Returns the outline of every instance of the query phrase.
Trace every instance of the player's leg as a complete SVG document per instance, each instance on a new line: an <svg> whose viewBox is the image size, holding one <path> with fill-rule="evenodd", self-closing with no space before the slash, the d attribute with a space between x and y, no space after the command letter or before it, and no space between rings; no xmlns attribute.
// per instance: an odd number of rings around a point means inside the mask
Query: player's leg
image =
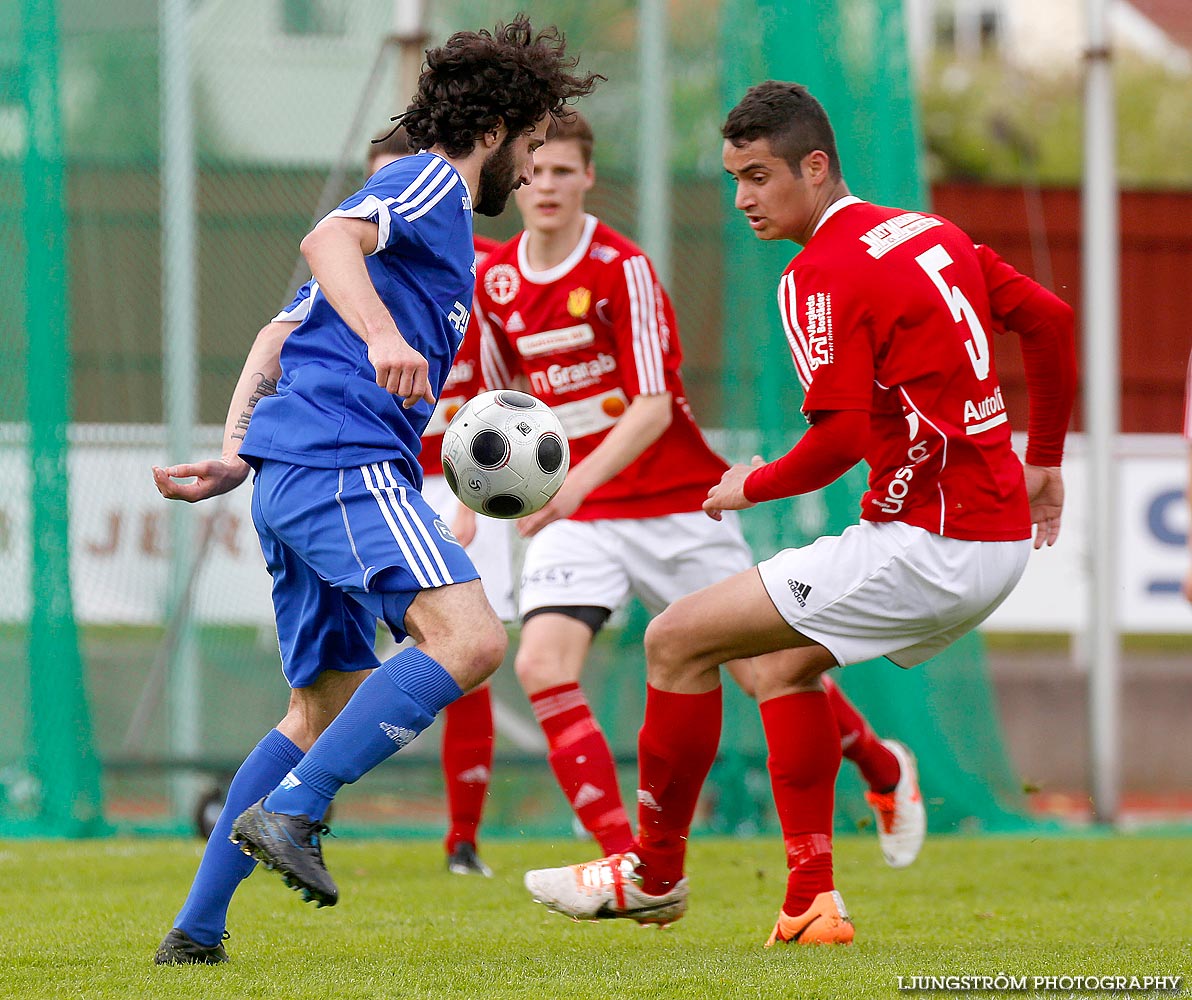
<svg viewBox="0 0 1192 1000"><path fill-rule="evenodd" d="M488 877L492 873L477 854L477 834L490 781L494 750L494 729L490 687L486 684L475 688L447 706L445 710L442 743L442 762L449 814L449 827L445 840L448 870L454 874L477 874Z"/></svg>
<svg viewBox="0 0 1192 1000"><path fill-rule="evenodd" d="M602 522L559 521L548 526L532 539L526 551L520 597L523 625L514 668L548 743L548 763L580 822L608 854L626 850L632 842L632 834L619 786L613 753L579 683L593 639L613 610L623 602L629 585L615 558L608 551Z"/></svg>
<svg viewBox="0 0 1192 1000"><path fill-rule="evenodd" d="M480 859L477 849L479 827L491 779L495 734L491 689L484 684L447 706L444 712L441 757L449 823L444 842L448 872L491 876L491 869ZM479 575L490 604L504 623L516 619L512 574L511 524L491 518L477 518L474 537L465 547ZM461 505L441 476L426 476L422 492L428 503L450 524Z"/></svg>
<svg viewBox="0 0 1192 1000"><path fill-rule="evenodd" d="M721 728L720 663L730 660L758 656L772 649L810 644L778 615L755 570L749 570L676 601L651 622L645 636L648 682L645 718L639 738L638 840L632 852L569 868L535 870L526 875L526 885L536 899L557 910L579 918L622 915L643 923L666 923L679 918L686 909L687 883L683 875L685 848L700 792L715 757ZM791 680L813 682L815 673Z"/></svg>
<svg viewBox="0 0 1192 1000"><path fill-rule="evenodd" d="M228 840L233 822L242 812L263 798L291 771L377 663L365 636L374 630L373 619L357 606L349 605L345 613L342 596L312 573L291 549L275 537L261 517L254 490L253 513L266 562L274 581L273 598L285 676L292 689L287 713L275 729L267 733L234 775L185 903L154 959L160 964L209 963L227 960L221 941L226 933L227 912L235 891L257 863ZM328 621L354 627L356 653L349 655L342 628L326 628ZM337 662L344 669L323 672L323 662Z"/></svg>
<svg viewBox="0 0 1192 1000"><path fill-rule="evenodd" d="M866 800L874 812L879 842L885 860L891 867L902 868L912 863L921 849L926 834L926 816L918 781L916 761L911 751L899 741L879 737L862 714L827 675L822 681L838 727L844 757L856 765L867 785Z"/></svg>
<svg viewBox="0 0 1192 1000"><path fill-rule="evenodd" d="M310 469L266 463L257 478L258 492L264 487L263 517L319 577L332 582L376 618L384 619L397 638L410 633L417 645L399 651L372 672L303 759L264 801L246 811L233 823L233 835L259 858L278 868L288 882L321 905L334 904L339 894L323 863L320 844L322 817L340 786L354 781L414 739L444 706L487 678L500 663L506 644L505 631L487 603L472 564L433 510L387 463L351 470ZM360 643L353 631L349 646ZM373 635L366 637L371 655Z"/></svg>

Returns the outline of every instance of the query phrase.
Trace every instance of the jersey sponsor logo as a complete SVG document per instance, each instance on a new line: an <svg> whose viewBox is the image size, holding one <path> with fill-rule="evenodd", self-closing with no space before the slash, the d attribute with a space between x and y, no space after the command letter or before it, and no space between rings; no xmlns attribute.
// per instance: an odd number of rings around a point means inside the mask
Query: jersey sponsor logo
<svg viewBox="0 0 1192 1000"><path fill-rule="evenodd" d="M964 416L966 435L975 435L1007 422L1007 415L1001 389L996 387L993 394L979 401L966 400L964 406Z"/></svg>
<svg viewBox="0 0 1192 1000"><path fill-rule="evenodd" d="M457 332L461 334L466 330L470 317L470 311L466 306L455 300L452 311L448 314L448 321Z"/></svg>
<svg viewBox="0 0 1192 1000"><path fill-rule="evenodd" d="M861 236L860 240L868 246L867 253L872 257L877 259L928 229L943 225L940 220L924 216L915 212L907 212L881 223Z"/></svg>
<svg viewBox="0 0 1192 1000"><path fill-rule="evenodd" d="M589 253L589 257L606 264L610 263L616 260L620 253L617 249L607 245L597 243L593 243Z"/></svg>
<svg viewBox="0 0 1192 1000"><path fill-rule="evenodd" d="M577 349L593 343L595 338L594 330L590 324L585 323L574 326L547 331L521 338L517 342L517 350L522 357L531 357Z"/></svg>
<svg viewBox="0 0 1192 1000"><path fill-rule="evenodd" d="M583 287L578 287L569 292L567 306L569 314L574 318L581 319L587 315L591 305L591 291Z"/></svg>
<svg viewBox="0 0 1192 1000"><path fill-rule="evenodd" d="M504 327L506 333L520 333L526 329L526 325L519 311L515 310L509 317Z"/></svg>
<svg viewBox="0 0 1192 1000"><path fill-rule="evenodd" d="M466 194L461 197L461 206L463 211L470 213L473 211L472 201L470 195ZM473 265L473 274L475 269Z"/></svg>
<svg viewBox="0 0 1192 1000"><path fill-rule="evenodd" d="M806 317L804 328L807 339L809 368L813 371L824 365L832 363L834 354L831 293L817 292L808 296L806 300Z"/></svg>
<svg viewBox="0 0 1192 1000"><path fill-rule="evenodd" d="M926 441L919 441L911 445L907 453L908 463L896 471L887 486L885 496L879 499L875 498L873 502L886 514L897 514L903 509L905 498L909 494L916 467L930 455ZM912 429L917 428L917 415L912 424Z"/></svg>
<svg viewBox="0 0 1192 1000"><path fill-rule="evenodd" d="M452 365L444 385L444 390L471 381L475 373L475 363L471 360L458 360Z"/></svg>
<svg viewBox="0 0 1192 1000"><path fill-rule="evenodd" d="M517 294L520 289L521 278L519 273L514 265L504 264L496 264L485 273L484 284L485 292L494 302L500 305L508 304Z"/></svg>
<svg viewBox="0 0 1192 1000"><path fill-rule="evenodd" d="M600 352L595 359L571 365L552 365L545 369L530 372L531 387L537 395L543 395L549 391L557 395L570 393L598 384L604 376L617 369L617 362L613 356Z"/></svg>
<svg viewBox="0 0 1192 1000"><path fill-rule="evenodd" d="M562 426L565 434L569 440L575 440L590 434L598 433L612 427L628 408L628 399L622 388L618 387L609 391L568 402L556 402L550 407Z"/></svg>

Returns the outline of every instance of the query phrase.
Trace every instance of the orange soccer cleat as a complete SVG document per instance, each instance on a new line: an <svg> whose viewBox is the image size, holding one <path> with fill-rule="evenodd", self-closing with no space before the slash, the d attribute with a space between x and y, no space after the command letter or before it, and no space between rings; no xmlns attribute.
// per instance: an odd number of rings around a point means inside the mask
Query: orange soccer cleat
<svg viewBox="0 0 1192 1000"><path fill-rule="evenodd" d="M798 917L793 917L780 910L777 922L766 944L767 949L776 943L819 944L851 944L854 938L854 927L839 893L834 890L818 894L808 909Z"/></svg>

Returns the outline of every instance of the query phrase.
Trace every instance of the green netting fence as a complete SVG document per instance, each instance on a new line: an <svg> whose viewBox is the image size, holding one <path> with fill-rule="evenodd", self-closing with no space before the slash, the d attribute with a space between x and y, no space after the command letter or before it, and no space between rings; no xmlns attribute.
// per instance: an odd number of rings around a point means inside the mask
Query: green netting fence
<svg viewBox="0 0 1192 1000"><path fill-rule="evenodd" d="M248 490L191 508L171 508L152 488L150 465L215 454L229 391L253 334L286 300L300 272L295 248L320 208L358 186L366 142L402 107L391 0L162 1L25 0L0 7L0 290L7 305L0 337L0 579L0 835L189 830L196 810L286 709L266 578L248 514ZM910 205L924 204L900 5L893 0L724 1L713 18L698 0L669 4L671 290L684 338L686 380L695 413L727 455L778 454L801 432L798 390L777 321L774 288L793 247L759 244L734 214L720 167L719 122L747 85L770 75L808 83L824 100L837 125L848 181L864 197ZM878 728L916 749L933 829L1008 829L1026 823L1002 741L980 639L974 636L910 674L878 662L848 669L840 683ZM561 24L586 65L610 79L584 106L596 130L598 183L589 207L615 227L640 237L642 100L652 92L640 59L640 6L626 0L532 4L534 21ZM550 777L528 705L508 667L497 674L498 745L486 835L568 832L570 812ZM445 822L434 730L340 797L338 825L350 829L433 835ZM775 830L757 707L729 688L723 749L705 798L703 827L729 833ZM585 685L623 765L623 791L631 792L644 693L641 642L645 614L635 605L599 638ZM852 521L863 476L859 470L822 494L746 512L745 528L759 558ZM183 79L189 92L186 135L193 146L194 266L179 287L162 254L180 238L165 165L178 166L178 118L163 118L162 102ZM429 4L429 36L492 24L512 12L498 3L453 0ZM839 827L849 830L867 817L856 775L845 765L839 785ZM187 297L187 280L193 282L195 354L186 378L162 343L186 343ZM513 209L481 230L504 239L519 226ZM179 400L193 399L195 425L178 428ZM184 27L164 46L165 23Z"/></svg>

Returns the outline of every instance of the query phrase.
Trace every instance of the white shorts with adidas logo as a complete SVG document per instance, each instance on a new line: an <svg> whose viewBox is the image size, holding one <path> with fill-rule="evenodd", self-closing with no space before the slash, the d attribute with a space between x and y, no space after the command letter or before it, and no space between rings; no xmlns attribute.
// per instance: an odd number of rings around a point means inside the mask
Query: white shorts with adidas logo
<svg viewBox="0 0 1192 1000"><path fill-rule="evenodd" d="M971 541L949 538L903 523L862 521L837 536L825 536L802 548L785 549L757 566L764 585L780 614L794 629L828 649L841 666L885 656L901 667L911 667L935 655L986 619L1007 597L1023 573L1031 548L1031 541Z"/></svg>

